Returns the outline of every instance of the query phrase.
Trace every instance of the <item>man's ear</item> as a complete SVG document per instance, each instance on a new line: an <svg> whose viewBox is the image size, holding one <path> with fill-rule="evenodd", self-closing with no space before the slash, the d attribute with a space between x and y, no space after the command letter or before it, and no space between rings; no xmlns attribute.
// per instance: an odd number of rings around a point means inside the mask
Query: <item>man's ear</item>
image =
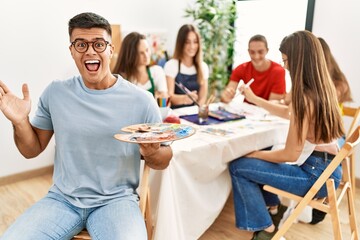
<svg viewBox="0 0 360 240"><path fill-rule="evenodd" d="M110 50L109 59L111 59L114 53L115 47L112 43L110 46Z"/></svg>
<svg viewBox="0 0 360 240"><path fill-rule="evenodd" d="M71 44L69 47L69 48L72 58L74 58L72 48Z"/></svg>

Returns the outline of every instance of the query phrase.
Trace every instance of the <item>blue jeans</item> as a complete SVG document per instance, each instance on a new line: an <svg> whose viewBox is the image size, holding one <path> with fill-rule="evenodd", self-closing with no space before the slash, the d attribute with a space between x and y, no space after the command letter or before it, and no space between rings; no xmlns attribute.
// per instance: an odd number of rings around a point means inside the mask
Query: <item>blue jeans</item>
<svg viewBox="0 0 360 240"><path fill-rule="evenodd" d="M70 239L86 227L92 238L96 240L105 239L130 240L147 240L147 235L144 221L137 202L135 201L118 199L120 200L100 207L84 209L76 207L70 204L67 200L57 193L49 192L45 197L36 203L17 219L13 225L7 230L1 238L3 240L61 240Z"/></svg>
<svg viewBox="0 0 360 240"><path fill-rule="evenodd" d="M297 195L304 196L321 174L331 160L325 160L319 157L310 156L302 166L280 163L272 163L253 158L242 157L231 162L229 168L231 176L233 189L236 225L240 229L250 231L260 231L272 225L271 217L266 206L277 206L280 202L278 196L271 193L267 192L262 189L263 185L267 184L292 193ZM340 184L342 173L341 165L334 172L331 177L335 180L336 188ZM325 183L315 197L325 197L327 194Z"/></svg>

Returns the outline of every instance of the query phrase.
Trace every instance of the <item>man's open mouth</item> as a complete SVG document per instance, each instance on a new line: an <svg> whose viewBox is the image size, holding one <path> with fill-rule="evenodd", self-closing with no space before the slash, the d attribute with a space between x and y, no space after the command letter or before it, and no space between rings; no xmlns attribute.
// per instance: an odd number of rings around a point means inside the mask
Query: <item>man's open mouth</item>
<svg viewBox="0 0 360 240"><path fill-rule="evenodd" d="M89 60L85 62L85 67L86 65L87 70L92 71L97 71L99 69L100 65L100 61L98 60Z"/></svg>

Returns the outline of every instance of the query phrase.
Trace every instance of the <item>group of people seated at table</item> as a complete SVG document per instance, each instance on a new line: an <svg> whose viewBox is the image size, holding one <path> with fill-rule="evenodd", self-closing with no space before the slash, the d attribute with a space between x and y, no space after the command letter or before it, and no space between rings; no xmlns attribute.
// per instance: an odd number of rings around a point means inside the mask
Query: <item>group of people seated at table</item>
<svg viewBox="0 0 360 240"><path fill-rule="evenodd" d="M145 35L137 32L131 32L124 38L120 52L119 57L113 72L119 74L131 82L142 88L151 92L155 98L162 97L170 97L171 108L176 108L190 106L194 105L194 100L201 106L205 103L208 93L209 66L203 61L202 52L201 37L196 27L191 24L186 24L181 26L178 32L173 57L165 63L164 69L156 65L149 66L150 62L150 48ZM246 83L253 79L255 80L251 87L256 95L268 100L283 100L285 96L285 69L279 64L266 58L266 56L269 50L266 38L261 35L255 35L249 41L249 48L248 50L251 61L239 65L232 72L229 83L221 95L221 101L226 103L230 102L235 95L236 89L240 80ZM190 92L184 92L185 87ZM184 88L178 86L180 83Z"/></svg>
<svg viewBox="0 0 360 240"><path fill-rule="evenodd" d="M15 142L20 152L27 158L35 157L45 149L55 131L56 149L54 168L54 184L47 195L24 214L5 232L2 239L49 239L49 230L55 239L69 239L86 226L92 237L99 234L110 239L146 239L145 226L136 203L138 199L136 192L139 180L139 165L141 157L151 168L164 169L169 163L172 156L171 146L158 144L120 144L110 137L122 126L143 122L160 122L160 115L153 97L170 97L172 108L190 106L196 101L200 104L204 104L208 94L209 68L202 58L201 36L195 26L186 24L179 29L173 57L164 65L164 70L158 66L149 66L149 46L144 35L133 31L124 38L119 58L114 71L110 72L109 63L114 47L111 43L111 29L107 20L95 13L83 13L73 17L69 22L70 51L81 75L65 81L56 81L49 85L42 95L34 118L30 121L28 116L30 112L30 97L27 85L23 85L23 99L16 97L4 83L0 81L0 109L13 125ZM284 37L280 46L284 67L266 58L268 51L267 41L263 35L255 35L249 40L248 49L251 60L236 67L232 72L229 83L221 95L221 100L226 103L231 101L237 89L243 94L248 102L263 107L271 113L289 119L289 132L283 149L254 151L231 162L229 168L233 186L236 226L240 229L254 232L252 239L270 239L275 233L284 210L277 196L263 191L261 186L267 184L303 196L339 150L336 140L345 135L338 104L351 100L350 88L344 75L339 68L325 41L308 31L298 31ZM292 86L289 93L285 92L285 68L289 71ZM341 177L341 166L330 176L339 184ZM286 95L290 100L288 104L279 104L269 100L283 100ZM327 195L325 186L316 194L319 198ZM254 79L252 86L238 85L240 79L246 83ZM175 82L180 83L188 89L186 93ZM146 93L134 85L149 91L152 95Z"/></svg>

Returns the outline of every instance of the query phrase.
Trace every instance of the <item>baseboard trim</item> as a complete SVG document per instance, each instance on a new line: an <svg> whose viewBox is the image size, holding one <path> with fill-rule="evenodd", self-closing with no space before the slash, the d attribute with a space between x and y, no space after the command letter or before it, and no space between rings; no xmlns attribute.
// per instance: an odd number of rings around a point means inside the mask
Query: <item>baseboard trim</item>
<svg viewBox="0 0 360 240"><path fill-rule="evenodd" d="M53 165L49 166L48 166L33 170L23 172L7 176L3 177L0 177L0 186L1 186L25 180L43 175L51 173L53 173Z"/></svg>

